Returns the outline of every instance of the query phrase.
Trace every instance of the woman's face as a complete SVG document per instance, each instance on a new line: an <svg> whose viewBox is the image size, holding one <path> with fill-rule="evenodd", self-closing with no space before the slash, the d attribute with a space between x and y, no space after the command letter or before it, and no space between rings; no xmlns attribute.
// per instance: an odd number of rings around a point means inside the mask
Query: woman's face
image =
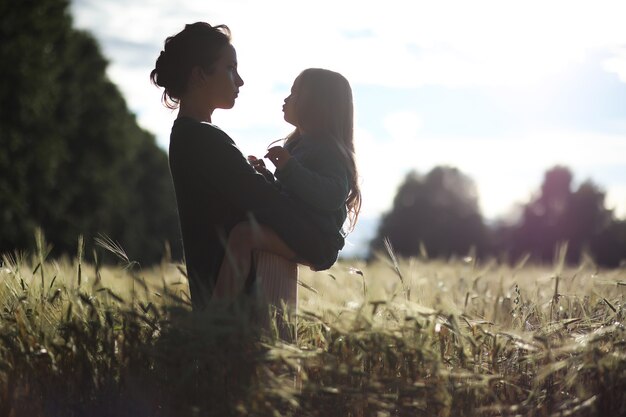
<svg viewBox="0 0 626 417"><path fill-rule="evenodd" d="M229 44L224 47L220 57L215 63L210 73L204 73L205 79L204 88L210 103L210 107L214 108L228 109L232 108L239 93L239 89L244 83L237 70L237 59L236 52L233 46Z"/></svg>
<svg viewBox="0 0 626 417"><path fill-rule="evenodd" d="M297 108L297 101L298 101L300 85L299 78L296 78L291 89L290 95L285 98L283 108L284 116L284 120L286 121L295 127L299 127L298 125Z"/></svg>

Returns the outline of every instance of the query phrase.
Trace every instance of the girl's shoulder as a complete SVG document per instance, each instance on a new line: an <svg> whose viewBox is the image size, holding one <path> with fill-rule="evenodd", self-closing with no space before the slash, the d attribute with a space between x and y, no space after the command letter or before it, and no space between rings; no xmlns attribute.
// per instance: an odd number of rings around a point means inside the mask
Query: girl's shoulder
<svg viewBox="0 0 626 417"><path fill-rule="evenodd" d="M301 143L301 147L308 152L324 155L330 158L335 157L343 161L342 152L336 139L332 136L320 134L313 135L303 136L303 139Z"/></svg>
<svg viewBox="0 0 626 417"><path fill-rule="evenodd" d="M341 170L345 168L345 160L337 142L331 137L320 135L310 135L308 136L303 136L302 139L293 150L289 150L293 156L306 166L313 169L321 167L335 167L334 170Z"/></svg>
<svg viewBox="0 0 626 417"><path fill-rule="evenodd" d="M306 134L299 138L301 140L295 144L296 146L305 147L313 149L324 149L331 150L336 148L337 144L334 138L328 135L320 134Z"/></svg>

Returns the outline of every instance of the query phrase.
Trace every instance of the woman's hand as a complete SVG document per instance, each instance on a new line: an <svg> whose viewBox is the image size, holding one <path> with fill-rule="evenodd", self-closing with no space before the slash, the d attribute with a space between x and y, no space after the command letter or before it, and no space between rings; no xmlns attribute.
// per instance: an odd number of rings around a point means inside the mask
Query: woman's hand
<svg viewBox="0 0 626 417"><path fill-rule="evenodd" d="M250 165L258 172L264 173L259 170L263 170L266 171L267 169L265 165L263 160L257 158L253 155L248 155L247 159Z"/></svg>
<svg viewBox="0 0 626 417"><path fill-rule="evenodd" d="M287 162L291 157L290 153L284 148L280 146L275 146L268 149L268 153L264 156L267 158L275 165L277 169L283 168Z"/></svg>
<svg viewBox="0 0 626 417"><path fill-rule="evenodd" d="M247 158L249 163L256 171L264 176L268 181L272 182L273 180L273 174L269 171L265 165L264 161L261 159L259 159L252 155L249 155Z"/></svg>

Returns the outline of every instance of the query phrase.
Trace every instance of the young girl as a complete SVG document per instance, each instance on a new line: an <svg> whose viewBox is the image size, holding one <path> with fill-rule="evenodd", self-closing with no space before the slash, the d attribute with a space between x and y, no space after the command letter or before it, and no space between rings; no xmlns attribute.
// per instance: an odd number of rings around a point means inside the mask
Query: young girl
<svg viewBox="0 0 626 417"><path fill-rule="evenodd" d="M297 208L323 236L324 252L330 254L323 262L313 263L297 256L293 249L287 244L269 227L249 222L241 222L234 227L229 236L225 257L222 263L214 293L214 298L233 298L240 290L251 269L253 250L271 252L293 261L311 266L315 270L326 270L335 263L339 251L344 245L343 224L349 219L348 230L352 230L356 222L361 204L361 197L357 179L353 139L353 106L351 89L347 80L339 73L323 69L312 68L303 71L294 82L289 96L285 99L283 109L285 120L296 128L286 139L283 147L277 146L271 147L265 156L276 166L275 179L265 167L262 161L253 156L248 157L251 164L281 191L296 202Z"/></svg>

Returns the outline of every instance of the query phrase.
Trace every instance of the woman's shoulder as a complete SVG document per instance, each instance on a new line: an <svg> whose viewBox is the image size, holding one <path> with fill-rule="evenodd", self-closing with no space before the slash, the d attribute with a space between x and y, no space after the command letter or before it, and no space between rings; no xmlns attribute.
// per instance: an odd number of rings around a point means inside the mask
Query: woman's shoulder
<svg viewBox="0 0 626 417"><path fill-rule="evenodd" d="M210 123L202 122L186 117L180 117L175 120L172 128L171 141L181 141L192 142L201 141L203 144L206 140L206 145L210 146L222 143L234 144L234 141L219 127Z"/></svg>

